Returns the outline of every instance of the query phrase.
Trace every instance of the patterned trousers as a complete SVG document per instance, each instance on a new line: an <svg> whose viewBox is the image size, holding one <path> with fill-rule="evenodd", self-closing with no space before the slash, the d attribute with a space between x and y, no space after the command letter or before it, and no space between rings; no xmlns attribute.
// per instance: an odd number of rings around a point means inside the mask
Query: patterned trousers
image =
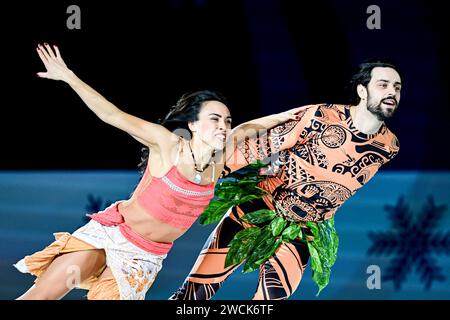
<svg viewBox="0 0 450 320"><path fill-rule="evenodd" d="M230 209L210 235L190 273L182 285L169 299L174 300L207 300L211 299L231 273L240 266L236 265L225 268L225 259L229 249L227 246L236 233L243 229L253 226L238 219L246 213L267 207L262 200L255 200ZM260 266L259 280L253 300L281 300L289 298L298 287L309 258L309 252L306 244L298 240L287 243L283 242L272 257Z"/></svg>

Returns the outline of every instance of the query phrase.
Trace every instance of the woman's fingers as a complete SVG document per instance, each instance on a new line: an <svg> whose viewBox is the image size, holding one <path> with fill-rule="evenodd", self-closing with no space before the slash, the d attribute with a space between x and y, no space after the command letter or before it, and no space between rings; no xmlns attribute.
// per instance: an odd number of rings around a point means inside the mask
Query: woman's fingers
<svg viewBox="0 0 450 320"><path fill-rule="evenodd" d="M48 78L47 73L48 72L38 72L36 75L39 77L44 78Z"/></svg>
<svg viewBox="0 0 450 320"><path fill-rule="evenodd" d="M57 46L55 45L51 46L47 43L43 44L45 45L38 44L38 47L37 47L39 55L47 68L53 63L56 62L66 67L65 63L62 58L59 50Z"/></svg>
<svg viewBox="0 0 450 320"><path fill-rule="evenodd" d="M38 72L36 75L41 78L44 78L58 80L59 78L57 66L59 64L64 64L61 60L57 58L57 55L53 51L51 47L46 43L44 45L38 44L37 51L40 58L44 64L45 68L46 68L46 72Z"/></svg>
<svg viewBox="0 0 450 320"><path fill-rule="evenodd" d="M48 59L47 58L44 54L42 48L38 46L36 49L40 58L46 67L47 67L48 63Z"/></svg>
<svg viewBox="0 0 450 320"><path fill-rule="evenodd" d="M305 108L303 107L296 107L298 108L291 109L290 112L294 114L298 113L299 112L303 109Z"/></svg>
<svg viewBox="0 0 450 320"><path fill-rule="evenodd" d="M52 49L48 43L44 43L44 47L45 47L47 53L51 58L56 59L56 57Z"/></svg>
<svg viewBox="0 0 450 320"><path fill-rule="evenodd" d="M300 116L296 113L292 112L292 110L286 112L286 116L288 120L299 120L300 118Z"/></svg>
<svg viewBox="0 0 450 320"><path fill-rule="evenodd" d="M296 107L298 108L290 109L291 110L287 111L288 115L288 118L292 120L300 120L301 116L297 114L300 112L305 108L303 107Z"/></svg>
<svg viewBox="0 0 450 320"><path fill-rule="evenodd" d="M51 57L50 56L47 51L45 47L40 44L38 46L39 50L46 59L47 63L50 62Z"/></svg>
<svg viewBox="0 0 450 320"><path fill-rule="evenodd" d="M53 45L53 47L55 51L56 57L59 61L63 62L63 60L60 53L59 48L55 45Z"/></svg>

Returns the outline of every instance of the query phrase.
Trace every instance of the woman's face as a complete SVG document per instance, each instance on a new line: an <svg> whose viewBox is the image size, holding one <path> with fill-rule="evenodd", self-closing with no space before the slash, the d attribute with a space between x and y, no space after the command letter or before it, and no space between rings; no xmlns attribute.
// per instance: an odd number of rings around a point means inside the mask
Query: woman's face
<svg viewBox="0 0 450 320"><path fill-rule="evenodd" d="M189 123L189 127L196 139L198 139L217 150L222 150L225 146L225 142L231 129L231 115L226 105L218 101L207 101L202 103L202 107L199 113L197 121Z"/></svg>

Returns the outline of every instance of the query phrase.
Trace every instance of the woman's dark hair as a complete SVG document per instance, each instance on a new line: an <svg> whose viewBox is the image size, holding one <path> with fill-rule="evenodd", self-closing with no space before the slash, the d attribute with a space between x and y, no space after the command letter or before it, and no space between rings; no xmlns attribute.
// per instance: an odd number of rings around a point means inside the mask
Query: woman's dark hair
<svg viewBox="0 0 450 320"><path fill-rule="evenodd" d="M379 59L373 59L367 60L360 64L356 73L352 76L349 87L350 93L350 104L355 105L359 104L360 99L357 93L357 86L360 84L367 88L367 86L371 79L371 74L372 70L376 67L384 67L391 68L395 70L400 74L398 67L390 60L385 58Z"/></svg>
<svg viewBox="0 0 450 320"><path fill-rule="evenodd" d="M158 122L169 130L177 134L177 131L183 133L190 132L188 125L189 122L193 122L198 120L198 116L201 110L202 104L207 101L218 101L226 105L227 105L227 101L223 95L215 91L205 90L202 90L183 94L173 107L172 106L167 115L163 118L158 120ZM142 148L141 161L138 166L139 170L143 173L147 165L149 155L149 151L148 147Z"/></svg>

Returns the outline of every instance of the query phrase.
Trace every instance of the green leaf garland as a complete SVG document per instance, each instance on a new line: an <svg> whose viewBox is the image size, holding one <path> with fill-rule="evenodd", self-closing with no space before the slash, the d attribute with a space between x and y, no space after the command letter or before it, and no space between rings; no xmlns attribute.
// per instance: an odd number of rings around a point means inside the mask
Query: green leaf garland
<svg viewBox="0 0 450 320"><path fill-rule="evenodd" d="M296 239L306 243L311 257L312 278L319 288L317 295L328 285L332 267L336 261L339 239L334 224L334 218L320 222L307 221L306 223L293 221L285 215L283 208L276 206L276 210L263 209L247 213L239 220L252 225L236 233L228 245L229 249L225 262L226 268L240 264L245 261L243 272L248 273L256 270L266 261L272 257L280 245L284 242L288 243ZM238 172L230 174L227 179L216 185L215 198L200 217L200 224L209 224L218 222L230 208L245 202L261 198L265 195L272 196L268 192L258 187L258 183L266 179L258 174L258 170L267 165L259 161L246 167L247 173Z"/></svg>

